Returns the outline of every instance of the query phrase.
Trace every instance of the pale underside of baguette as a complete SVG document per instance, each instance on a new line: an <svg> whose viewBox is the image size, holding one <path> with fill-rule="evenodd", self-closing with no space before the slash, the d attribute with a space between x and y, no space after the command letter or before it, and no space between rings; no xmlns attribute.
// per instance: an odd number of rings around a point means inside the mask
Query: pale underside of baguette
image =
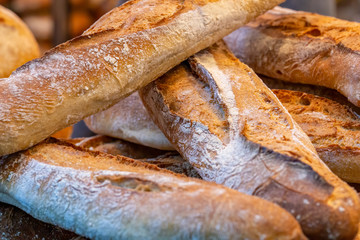
<svg viewBox="0 0 360 240"><path fill-rule="evenodd" d="M256 20L241 28L224 38L230 48L239 59L250 66L258 73L282 80L323 86L337 90L349 99L355 105L360 106L360 86L359 82L360 76L360 23L346 21L316 14L282 9L278 7L255 19Z"/></svg>
<svg viewBox="0 0 360 240"><path fill-rule="evenodd" d="M113 10L101 18L88 30L81 36L63 44L49 51L42 57L18 68L9 78L0 80L0 155L11 153L34 145L57 131L99 111L106 109L121 99L160 76L191 55L208 46L254 18L258 15L280 3L283 0L248 0L244 1L236 0L173 0L169 1L145 0L133 0Z"/></svg>
<svg viewBox="0 0 360 240"><path fill-rule="evenodd" d="M135 92L119 102L107 110L97 113L89 117L84 120L89 129L96 133L122 139L139 144L154 148L165 150L175 150L171 144L163 134L159 128L154 124L143 105L137 91Z"/></svg>
<svg viewBox="0 0 360 240"><path fill-rule="evenodd" d="M332 173L318 157L310 141L276 97L262 82L251 69L237 60L221 42L193 56L189 61L190 67L184 63L140 91L143 102L156 123L185 159L196 168L203 179L216 182L249 194L257 195L274 202L285 208L295 216L300 223L305 234L314 239L352 238L356 232L359 219L359 201L355 192Z"/></svg>
<svg viewBox="0 0 360 240"><path fill-rule="evenodd" d="M273 90L279 99L295 120L310 138L320 157L330 168L336 174L341 178L349 182L360 183L360 178L359 174L360 170L360 119L350 108L328 99L302 92L286 90Z"/></svg>
<svg viewBox="0 0 360 240"><path fill-rule="evenodd" d="M15 205L37 218L94 239L206 239L211 238L234 239L303 239L300 228L290 214L273 204L258 198L248 196L215 184L185 177L160 169L153 165L139 162L128 158L88 151L70 144L50 139L28 150L1 158L0 173L0 200Z"/></svg>
<svg viewBox="0 0 360 240"><path fill-rule="evenodd" d="M107 136L93 136L95 137L86 138L79 141L76 145L90 150L95 151L104 152L113 155L120 155L156 165L160 168L164 168L176 173L183 174L189 177L201 178L195 169L191 165L188 161L186 161L181 157L179 153L175 151L169 152L161 151L147 147L135 144L121 140L112 138Z"/></svg>

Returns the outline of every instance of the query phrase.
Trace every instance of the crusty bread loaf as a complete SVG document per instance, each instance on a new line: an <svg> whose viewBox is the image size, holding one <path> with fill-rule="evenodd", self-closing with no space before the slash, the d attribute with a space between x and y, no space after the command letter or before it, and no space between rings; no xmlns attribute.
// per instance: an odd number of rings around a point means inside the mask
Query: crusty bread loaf
<svg viewBox="0 0 360 240"><path fill-rule="evenodd" d="M305 93L296 91L284 90L272 90L276 95L295 120L310 138L320 157L330 168L336 174L344 180L349 182L360 183L360 178L359 174L360 170L360 119L350 108L328 99Z"/></svg>
<svg viewBox="0 0 360 240"><path fill-rule="evenodd" d="M82 139L75 143L78 146L88 149L92 151L98 151L107 153L113 155L120 155L156 165L160 168L164 168L169 170L173 172L183 174L189 177L201 178L195 169L191 165L188 161L186 161L180 156L178 152L167 152L158 150L121 140L113 138L106 136L99 136L101 135Z"/></svg>
<svg viewBox="0 0 360 240"><path fill-rule="evenodd" d="M0 74L0 78L8 77L14 70L22 65L27 62L36 58L40 55L38 43L36 41L32 33L31 32L22 20L9 10L5 8L0 5ZM71 135L71 126L54 134L53 137L67 138L70 137L69 131Z"/></svg>
<svg viewBox="0 0 360 240"><path fill-rule="evenodd" d="M276 97L262 82L251 69L237 60L221 41L211 47L196 54L186 63L178 66L140 91L143 102L156 123L185 159L196 168L203 179L216 182L249 194L256 195L276 203L286 209L296 217L308 237L315 239L352 239L358 230L360 209L358 196L354 190L334 175L320 159L306 134L302 131Z"/></svg>
<svg viewBox="0 0 360 240"><path fill-rule="evenodd" d="M153 165L143 163L123 157L88 151L64 142L49 139L25 151L6 156L0 157L0 200L17 206L40 220L51 223L93 239L196 239L304 239L299 226L292 216L276 205L256 197L246 195L219 185L189 178L160 169Z"/></svg>
<svg viewBox="0 0 360 240"><path fill-rule="evenodd" d="M267 86L271 89L282 89L298 91L330 99L348 107L356 114L360 117L360 108L349 102L347 98L335 90L325 87L318 86L307 84L296 83L288 82L277 79L271 78L263 75L259 75L259 76Z"/></svg>
<svg viewBox="0 0 360 240"><path fill-rule="evenodd" d="M243 28L241 28L225 38L230 48L238 58L259 73L275 78L292 82L312 84L323 86L337 90L349 99L353 104L360 106L360 62L359 58L360 48L360 23L352 22L315 14L290 10L277 7L256 19Z"/></svg>
<svg viewBox="0 0 360 240"><path fill-rule="evenodd" d="M331 141L324 145L318 142L313 142L320 157L335 173L347 182L358 182L360 179L358 176L359 164L359 144L358 137L359 131L358 126L360 115L360 108L351 103L342 95L336 91L328 88L305 84L301 84L282 81L277 79L261 76L261 78L268 87L272 89L285 89L293 91L287 91L275 90L280 94L278 97L300 125L304 124L307 125L303 130L312 138L321 139L322 137L316 134L321 130L322 134L325 134L324 138ZM309 106L300 104L302 98L309 100ZM321 125L313 132L308 126ZM304 95L298 92L304 92ZM324 115L324 118L319 117Z"/></svg>
<svg viewBox="0 0 360 240"><path fill-rule="evenodd" d="M85 122L89 129L95 133L113 137L123 139L128 141L155 148L166 150L174 150L174 148L161 131L153 122L148 114L139 97L138 92L134 92L132 95L120 101L109 109L95 114L85 119Z"/></svg>
<svg viewBox="0 0 360 240"><path fill-rule="evenodd" d="M39 47L33 35L23 21L12 12L4 7L0 5L0 62L0 78L8 77L16 68L33 59L39 57L40 53L39 51Z"/></svg>
<svg viewBox="0 0 360 240"><path fill-rule="evenodd" d="M161 0L132 0L111 11L100 19L79 37L69 41L47 52L44 56L17 69L9 78L0 80L0 155L12 153L29 147L39 142L57 131L75 123L84 118L109 107L138 89L162 75L194 53L208 46L254 18L258 15L278 4L284 0L270 0L266 1L258 0L173 0L169 1Z"/></svg>

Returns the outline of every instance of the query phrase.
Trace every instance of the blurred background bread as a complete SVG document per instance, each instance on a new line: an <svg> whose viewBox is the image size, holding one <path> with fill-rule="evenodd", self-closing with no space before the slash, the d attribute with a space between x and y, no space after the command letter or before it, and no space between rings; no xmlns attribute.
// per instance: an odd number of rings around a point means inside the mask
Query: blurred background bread
<svg viewBox="0 0 360 240"><path fill-rule="evenodd" d="M13 70L25 63L39 56L39 48L37 43L33 35L26 25L24 24L22 20L9 10L5 8L0 5L0 62L0 78L8 77Z"/></svg>

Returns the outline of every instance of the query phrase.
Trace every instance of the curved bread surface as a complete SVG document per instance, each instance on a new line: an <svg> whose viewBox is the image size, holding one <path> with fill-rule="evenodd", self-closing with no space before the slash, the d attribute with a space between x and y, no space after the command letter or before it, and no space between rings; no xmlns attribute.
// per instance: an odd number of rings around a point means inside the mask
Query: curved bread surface
<svg viewBox="0 0 360 240"><path fill-rule="evenodd" d="M0 109L0 155L12 153L29 147L41 141L55 132L79 121L97 112L104 110L160 76L193 54L208 46L282 1L278 0L265 1L257 0L236 1L232 0L189 0L181 1L134 0L124 4L105 15L79 37L60 45L49 51L42 57L26 64L19 68L8 78L0 80L0 101L2 105Z"/></svg>
<svg viewBox="0 0 360 240"><path fill-rule="evenodd" d="M308 94L314 95L332 100L348 107L358 116L360 116L360 108L349 102L347 98L335 90L329 88L318 86L307 84L296 83L288 82L273 78L268 77L263 75L259 75L263 82L271 89L282 89L296 91L304 92Z"/></svg>
<svg viewBox="0 0 360 240"><path fill-rule="evenodd" d="M109 136L122 139L139 144L155 148L166 150L174 150L171 144L158 127L154 124L143 105L137 92L134 92L133 94L119 102L107 110L97 113L85 119L86 125L95 133Z"/></svg>
<svg viewBox="0 0 360 240"><path fill-rule="evenodd" d="M167 152L158 150L117 139L112 138L107 136L96 136L91 138L83 139L75 145L94 151L98 151L107 153L113 155L120 155L156 165L160 168L164 168L169 170L173 172L183 174L189 177L201 178L195 169L176 152Z"/></svg>
<svg viewBox="0 0 360 240"><path fill-rule="evenodd" d="M359 182L358 172L360 171L360 119L350 108L328 99L305 93L296 91L284 90L272 90L276 95L295 120L310 138L316 149L321 159L338 175L346 181L355 182Z"/></svg>
<svg viewBox="0 0 360 240"><path fill-rule="evenodd" d="M181 154L186 159L196 168L203 179L220 183L246 193L256 195L277 203L293 214L299 221L305 234L312 238L352 238L356 232L359 219L358 197L352 189L333 174L320 159L307 136L295 122L276 97L262 82L251 69L237 60L221 42L191 57L189 61L177 67L140 91L144 103L154 120Z"/></svg>
<svg viewBox="0 0 360 240"><path fill-rule="evenodd" d="M292 82L304 83L323 86L337 90L349 99L353 104L360 106L359 88L360 66L359 56L360 50L360 23L347 21L311 13L300 12L279 8L275 8L248 24L247 26L236 31L225 39L234 53L238 57L257 72L275 78Z"/></svg>
<svg viewBox="0 0 360 240"><path fill-rule="evenodd" d="M119 156L114 156L85 150L67 143L50 139L28 150L0 158L0 200L17 206L37 218L94 239L137 239L141 238L156 239L165 238L188 239L189 236L200 239L215 238L223 238L258 239L262 237L273 239L303 239L299 226L291 216L276 205L254 197L245 195L218 185L186 177L160 169L155 166Z"/></svg>

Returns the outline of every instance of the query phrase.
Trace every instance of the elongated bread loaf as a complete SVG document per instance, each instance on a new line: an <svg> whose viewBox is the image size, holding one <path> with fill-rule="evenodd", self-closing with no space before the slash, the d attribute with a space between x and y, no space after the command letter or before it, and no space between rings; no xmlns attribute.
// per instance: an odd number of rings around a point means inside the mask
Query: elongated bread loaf
<svg viewBox="0 0 360 240"><path fill-rule="evenodd" d="M139 144L155 148L166 150L174 150L174 148L161 131L153 122L148 114L139 97L138 92L134 92L132 95L120 101L109 109L95 114L85 119L85 122L89 129L95 133L113 137L122 139Z"/></svg>
<svg viewBox="0 0 360 240"><path fill-rule="evenodd" d="M191 55L213 43L254 18L258 15L278 4L284 0L187 0L183 1L175 0L132 0L114 9L100 19L82 35L47 52L44 56L17 69L9 78L0 80L0 155L12 153L29 147L41 141L56 131L64 128L86 117L111 106L121 99L165 73Z"/></svg>
<svg viewBox="0 0 360 240"><path fill-rule="evenodd" d="M186 161L180 156L178 152L166 152L158 150L117 139L112 138L107 136L96 136L92 137L83 139L76 143L76 145L93 151L98 151L107 153L113 155L120 155L156 165L160 168L164 168L169 170L173 172L183 174L189 177L201 178L195 169L191 165L188 161Z"/></svg>
<svg viewBox="0 0 360 240"><path fill-rule="evenodd" d="M276 95L295 120L310 138L320 157L330 168L336 174L344 180L349 182L360 183L360 120L358 116L354 114L350 108L328 99L305 93L296 91L284 90L272 90Z"/></svg>
<svg viewBox="0 0 360 240"><path fill-rule="evenodd" d="M0 78L8 77L11 73L15 69L25 63L35 58L39 57L40 53L38 44L35 39L33 35L23 21L12 12L4 7L0 5Z"/></svg>
<svg viewBox="0 0 360 240"><path fill-rule="evenodd" d="M40 220L51 223L93 239L206 239L304 239L299 226L292 216L276 205L256 197L246 195L219 185L189 178L160 169L155 166L123 157L88 151L64 142L49 139L25 151L0 158L0 200L17 206Z"/></svg>
<svg viewBox="0 0 360 240"><path fill-rule="evenodd" d="M224 39L229 47L240 60L249 65L256 72L275 78L292 82L312 84L323 86L337 90L349 99L353 104L360 106L360 60L359 56L360 50L360 23L346 21L316 14L290 10L277 7L256 19L243 28L239 29Z"/></svg>
<svg viewBox="0 0 360 240"><path fill-rule="evenodd" d="M307 236L314 239L352 239L357 232L360 212L359 199L355 191L332 173L317 155L309 139L292 118L273 93L262 82L251 69L237 60L221 41L211 47L191 57L189 61L175 68L140 91L143 102L156 123L185 159L196 168L203 179L220 183L237 190L264 198L280 205L295 216Z"/></svg>

